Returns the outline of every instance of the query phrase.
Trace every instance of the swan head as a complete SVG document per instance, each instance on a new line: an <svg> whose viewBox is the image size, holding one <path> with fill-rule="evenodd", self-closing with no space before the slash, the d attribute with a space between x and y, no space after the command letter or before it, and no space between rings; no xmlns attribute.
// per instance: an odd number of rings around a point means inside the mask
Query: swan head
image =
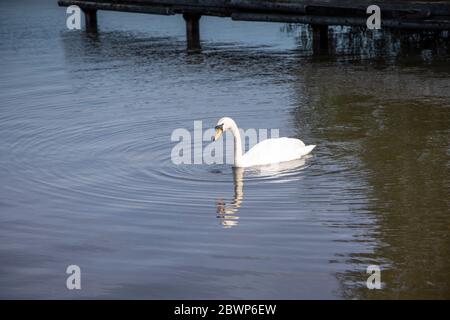
<svg viewBox="0 0 450 320"><path fill-rule="evenodd" d="M217 141L215 140L219 139L223 132L237 126L236 125L235 122L231 118L227 117L222 117L224 118L219 119L215 127L215 133L212 139L213 141Z"/></svg>

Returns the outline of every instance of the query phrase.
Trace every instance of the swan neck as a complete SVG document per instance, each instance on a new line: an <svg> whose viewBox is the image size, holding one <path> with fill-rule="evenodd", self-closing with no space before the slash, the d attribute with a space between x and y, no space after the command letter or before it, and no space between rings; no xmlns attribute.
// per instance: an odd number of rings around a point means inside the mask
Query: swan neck
<svg viewBox="0 0 450 320"><path fill-rule="evenodd" d="M239 163L242 156L242 145L240 132L236 124L234 122L232 126L231 129L230 129L234 137L234 163L235 167Z"/></svg>

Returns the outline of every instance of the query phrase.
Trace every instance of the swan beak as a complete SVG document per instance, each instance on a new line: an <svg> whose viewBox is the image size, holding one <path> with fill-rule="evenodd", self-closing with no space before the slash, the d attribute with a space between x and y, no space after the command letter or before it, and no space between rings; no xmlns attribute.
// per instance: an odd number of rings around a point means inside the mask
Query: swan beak
<svg viewBox="0 0 450 320"><path fill-rule="evenodd" d="M215 128L215 133L212 139L212 141L215 141L220 138L221 135L223 131L222 127L219 126Z"/></svg>

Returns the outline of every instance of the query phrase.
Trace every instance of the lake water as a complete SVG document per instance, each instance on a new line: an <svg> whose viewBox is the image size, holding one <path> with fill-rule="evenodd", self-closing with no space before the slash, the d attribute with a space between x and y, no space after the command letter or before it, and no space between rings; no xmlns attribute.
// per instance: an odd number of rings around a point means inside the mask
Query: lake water
<svg viewBox="0 0 450 320"><path fill-rule="evenodd" d="M107 12L99 12L99 33L95 35L65 29L66 12L53 1L0 1L0 63L0 298L159 298L222 299L296 298L354 299L389 298L450 298L450 53L444 39L426 39L420 43L375 35L371 39L353 37L347 30L335 29L333 56L312 56L309 35L305 28L290 28L283 24L234 22L228 19L206 17L201 19L202 53L190 55L185 52L184 23L180 16L171 17ZM202 120L204 129L212 128L221 116L232 116L241 128L278 128L281 136L290 136L318 146L310 156L294 167L272 172L250 170L238 171L225 164L173 164L171 134L177 127L193 131L195 120ZM74 264L81 268L82 290L66 290L66 266ZM369 290L366 286L368 265L381 267L382 290Z"/></svg>

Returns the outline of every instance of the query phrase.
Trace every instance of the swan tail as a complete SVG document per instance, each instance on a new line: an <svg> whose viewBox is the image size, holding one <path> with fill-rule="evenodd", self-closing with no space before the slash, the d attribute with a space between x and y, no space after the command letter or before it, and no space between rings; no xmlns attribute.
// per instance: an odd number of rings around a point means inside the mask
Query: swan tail
<svg viewBox="0 0 450 320"><path fill-rule="evenodd" d="M317 146L315 145L310 145L306 146L303 148L301 156L303 156L308 154Z"/></svg>

